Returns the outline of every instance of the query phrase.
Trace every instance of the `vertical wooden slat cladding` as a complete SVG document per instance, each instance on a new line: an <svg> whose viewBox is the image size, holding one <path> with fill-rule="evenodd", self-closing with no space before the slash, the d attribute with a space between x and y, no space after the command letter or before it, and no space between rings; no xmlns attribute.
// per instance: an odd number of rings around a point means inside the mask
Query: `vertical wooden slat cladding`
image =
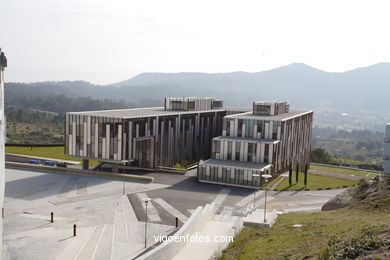
<svg viewBox="0 0 390 260"><path fill-rule="evenodd" d="M136 149L136 140L139 138L150 137L154 137L154 143L152 149L147 150L154 158L152 168L158 165L165 166L172 166L178 162L187 161L193 161L210 157L212 138L222 134L222 122L226 112L222 110L213 112L205 111L197 111L183 114L179 113L171 115L142 117L138 118L115 118L71 113L65 115L65 153L71 156L90 159L122 162L130 162L134 160ZM138 147L144 147L143 144Z"/></svg>
<svg viewBox="0 0 390 260"><path fill-rule="evenodd" d="M295 111L283 117L274 117L270 116L260 117L252 117L247 114L224 118L225 122L221 123L223 135L213 139L211 159L200 163L198 167L198 181L224 183L230 185L257 187L252 181L253 169L258 169L260 174L266 172L271 173L274 177L288 170L290 163L294 169L298 166L301 171L310 163L310 158L312 127L313 113ZM225 178L228 174L232 178Z"/></svg>

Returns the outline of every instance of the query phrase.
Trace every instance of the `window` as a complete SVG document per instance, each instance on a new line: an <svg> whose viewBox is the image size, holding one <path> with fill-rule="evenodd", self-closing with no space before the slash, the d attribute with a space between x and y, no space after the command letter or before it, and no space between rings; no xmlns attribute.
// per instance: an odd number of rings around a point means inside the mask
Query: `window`
<svg viewBox="0 0 390 260"><path fill-rule="evenodd" d="M227 160L231 160L232 158L232 142L228 142L227 158Z"/></svg>
<svg viewBox="0 0 390 260"><path fill-rule="evenodd" d="M248 149L247 160L248 162L252 162L253 155L255 155L255 147L256 145L252 143L248 143Z"/></svg>
<svg viewBox="0 0 390 260"><path fill-rule="evenodd" d="M243 120L242 119L238 119L238 124L237 137L241 137L242 135L242 130Z"/></svg>
<svg viewBox="0 0 390 260"><path fill-rule="evenodd" d="M226 136L230 136L231 132L230 134L230 127L231 121L229 120L224 120L224 127L226 131Z"/></svg>
<svg viewBox="0 0 390 260"><path fill-rule="evenodd" d="M235 156L235 160L239 161L240 159L240 142L236 142L235 145L236 145Z"/></svg>
<svg viewBox="0 0 390 260"><path fill-rule="evenodd" d="M269 161L269 144L265 144L264 159L264 163L268 163Z"/></svg>
<svg viewBox="0 0 390 260"><path fill-rule="evenodd" d="M264 138L263 131L263 125L264 121L258 121L257 124L257 134L260 135L260 138Z"/></svg>
<svg viewBox="0 0 390 260"><path fill-rule="evenodd" d="M273 123L273 127L272 132L273 130L272 135L272 139L277 139L277 135L278 125L280 125L276 122Z"/></svg>
<svg viewBox="0 0 390 260"><path fill-rule="evenodd" d="M216 153L220 153L220 149L221 143L220 141L215 141L215 151Z"/></svg>

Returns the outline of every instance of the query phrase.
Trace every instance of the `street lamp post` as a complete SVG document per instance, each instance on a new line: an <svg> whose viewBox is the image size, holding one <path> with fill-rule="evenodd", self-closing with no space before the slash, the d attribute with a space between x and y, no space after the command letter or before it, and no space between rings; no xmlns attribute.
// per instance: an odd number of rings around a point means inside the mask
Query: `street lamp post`
<svg viewBox="0 0 390 260"><path fill-rule="evenodd" d="M255 183L257 184L257 182L259 179L260 175L258 174L252 174L252 177ZM255 208L255 202L256 196L257 186L256 189L254 191L253 206L253 211Z"/></svg>
<svg viewBox="0 0 390 260"><path fill-rule="evenodd" d="M149 198L144 198L143 200L145 204L145 245L144 245L146 249L147 245L147 225L148 209L147 211L148 202L152 200Z"/></svg>
<svg viewBox="0 0 390 260"><path fill-rule="evenodd" d="M267 189L268 179L272 177L272 175L266 174L262 175L262 176L265 180L265 195L264 210L264 222L265 224L267 220L266 219L266 210L267 194Z"/></svg>
<svg viewBox="0 0 390 260"><path fill-rule="evenodd" d="M125 195L125 181L123 178L123 195ZM125 167L126 163L123 163L123 175L125 172Z"/></svg>

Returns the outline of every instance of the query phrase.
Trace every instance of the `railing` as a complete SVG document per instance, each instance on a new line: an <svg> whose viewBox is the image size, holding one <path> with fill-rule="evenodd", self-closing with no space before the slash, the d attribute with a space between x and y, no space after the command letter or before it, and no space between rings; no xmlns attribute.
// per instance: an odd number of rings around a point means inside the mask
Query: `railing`
<svg viewBox="0 0 390 260"><path fill-rule="evenodd" d="M189 170L192 170L197 168L199 163L200 162L196 162L196 163L191 164L186 167L188 171Z"/></svg>

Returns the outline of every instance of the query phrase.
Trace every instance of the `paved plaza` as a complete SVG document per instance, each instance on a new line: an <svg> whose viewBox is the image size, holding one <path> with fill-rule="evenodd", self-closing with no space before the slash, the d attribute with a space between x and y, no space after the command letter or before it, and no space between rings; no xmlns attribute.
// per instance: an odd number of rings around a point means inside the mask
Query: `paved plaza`
<svg viewBox="0 0 390 260"><path fill-rule="evenodd" d="M155 183L127 182L100 178L12 169L6 169L6 177L3 259L131 259L144 250L145 208L142 199L148 197L152 199L148 206L148 247L155 243L154 236L167 235L175 231L175 218L178 218L180 226L187 221L193 211L199 206L214 202L218 219L235 219L247 215L253 205L254 191L248 189L198 183L195 177L177 174L153 172L139 172L139 174L154 177ZM326 201L343 190L330 190L326 191L269 192L267 209L281 211L318 210ZM256 207L262 208L264 204L264 191L256 191ZM77 237L73 236L73 224L77 224ZM50 223L50 212L54 212L54 223ZM185 250L179 253L184 259L186 255Z"/></svg>

